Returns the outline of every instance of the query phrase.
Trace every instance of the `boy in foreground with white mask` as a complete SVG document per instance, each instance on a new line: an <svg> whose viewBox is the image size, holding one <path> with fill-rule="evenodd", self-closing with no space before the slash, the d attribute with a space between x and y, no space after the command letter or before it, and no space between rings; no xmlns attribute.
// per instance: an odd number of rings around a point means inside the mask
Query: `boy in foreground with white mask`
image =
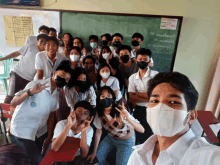
<svg viewBox="0 0 220 165"><path fill-rule="evenodd" d="M220 148L216 146L207 143L200 138L196 138L189 126L194 122L198 115L197 111L194 110L198 99L198 93L188 78L183 74L176 72L171 72L169 73L160 73L148 82L149 90L148 88L149 103L147 110L147 120L154 134L146 141L142 145L135 146L135 150L129 159L128 165L138 164L141 165L190 165L215 165L220 164Z"/></svg>

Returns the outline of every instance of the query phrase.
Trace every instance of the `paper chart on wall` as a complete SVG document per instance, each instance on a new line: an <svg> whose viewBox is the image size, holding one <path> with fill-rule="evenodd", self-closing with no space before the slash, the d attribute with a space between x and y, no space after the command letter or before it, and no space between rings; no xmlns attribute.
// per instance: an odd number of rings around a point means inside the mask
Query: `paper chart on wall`
<svg viewBox="0 0 220 165"><path fill-rule="evenodd" d="M165 29L176 30L177 24L178 19L163 18L161 18L161 22L160 29Z"/></svg>
<svg viewBox="0 0 220 165"><path fill-rule="evenodd" d="M32 17L16 16L3 16L4 20L5 34L6 41L8 46L10 46L23 47L25 44L27 36L33 36L33 28Z"/></svg>

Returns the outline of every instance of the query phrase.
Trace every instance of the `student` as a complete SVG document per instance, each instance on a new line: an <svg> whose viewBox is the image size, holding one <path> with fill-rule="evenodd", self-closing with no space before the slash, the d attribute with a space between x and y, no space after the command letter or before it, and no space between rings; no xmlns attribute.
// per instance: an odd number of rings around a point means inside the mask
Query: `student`
<svg viewBox="0 0 220 165"><path fill-rule="evenodd" d="M112 52L114 57L118 57L119 56L118 53L118 48L122 45L123 41L123 36L119 33L115 33L112 37L112 43L115 48L116 49Z"/></svg>
<svg viewBox="0 0 220 165"><path fill-rule="evenodd" d="M104 164L107 156L110 151L116 146L116 164L121 165L126 165L128 160L130 156L133 151L132 147L135 145L135 135L134 130L144 133L144 129L134 117L130 115L128 111L125 109L123 103L121 107L115 103L116 97L114 92L109 86L105 86L100 89L97 98L96 115L93 124L95 125L96 129L94 147L93 153L87 157L90 159L91 163L96 155L99 161L98 165ZM103 140L99 145L99 143L102 132L102 128L106 129L109 133Z"/></svg>
<svg viewBox="0 0 220 165"><path fill-rule="evenodd" d="M100 64L104 62L106 62L107 58L109 61L112 57L112 53L111 49L107 46L103 46L101 49L99 60L99 62Z"/></svg>
<svg viewBox="0 0 220 165"><path fill-rule="evenodd" d="M54 70L55 71L60 62L67 59L64 55L58 52L57 51L59 46L59 42L57 38L55 37L47 37L45 41L46 45L45 50L46 51L40 52L36 55L35 64L35 68L37 71L37 75L36 73L35 79L46 79L50 77L51 77L51 72L52 74Z"/></svg>
<svg viewBox="0 0 220 165"><path fill-rule="evenodd" d="M55 28L51 27L49 28L49 32L48 36L53 37L51 36L57 37L57 32Z"/></svg>
<svg viewBox="0 0 220 165"><path fill-rule="evenodd" d="M62 40L63 44L61 45L60 46L58 50L58 52L62 53L67 57L69 57L71 47L73 46L73 38L71 34L69 33L64 33L63 38L62 36Z"/></svg>
<svg viewBox="0 0 220 165"><path fill-rule="evenodd" d="M28 83L24 90L17 93L11 103L12 106L17 106L13 115L11 123L10 132L14 137L17 144L22 147L26 150L28 155L31 160L33 165L37 165L41 162L42 158L40 151L37 147L36 140L36 135L38 130L48 124L47 128L48 130L48 136L44 144L43 148L47 148L52 138L53 127L54 119L54 114L53 112L57 110L57 106L58 96L57 87L61 88L67 84L71 78L71 74L72 70L66 67L61 67L53 72L53 76L45 80L38 80Z"/></svg>
<svg viewBox="0 0 220 165"><path fill-rule="evenodd" d="M67 102L67 103L72 110L74 110L74 108L75 104L79 101L85 100L88 101L94 108L96 105L96 96L95 91L90 80L88 75L85 69L80 67L76 67L78 68L75 68L73 77L71 78L70 82L66 88L64 88L65 97Z"/></svg>
<svg viewBox="0 0 220 165"><path fill-rule="evenodd" d="M114 47L112 46L110 46L112 42L112 38L110 34L109 33L105 33L107 34L104 34L101 36L102 46L107 46L111 49L112 53L114 51Z"/></svg>
<svg viewBox="0 0 220 165"><path fill-rule="evenodd" d="M85 101L80 101L75 104L74 108L75 110L70 112L68 118L57 123L55 128L52 144L51 150L56 151L61 147L65 140L67 136L69 137L80 138L80 147L76 154L73 162L69 162L68 164L72 164L79 165L79 162L76 162L76 160L81 160L81 165L83 161L87 156L92 139L93 135L93 129L90 125L91 121L92 121L95 114L95 112L89 102ZM64 163L59 163L62 164Z"/></svg>
<svg viewBox="0 0 220 165"><path fill-rule="evenodd" d="M147 120L154 134L142 144L136 147L129 160L128 165L139 164L139 165L152 164L161 164L166 165L170 164L187 165L216 165L220 163L220 148L216 146L207 143L205 139L201 138L196 138L190 127L197 118L198 114L195 109L198 99L198 93L190 80L183 74L176 72L170 72L168 73L160 73L148 82L149 89L148 90L149 104L147 110Z"/></svg>
<svg viewBox="0 0 220 165"><path fill-rule="evenodd" d="M90 47L92 48L91 53L93 55L99 57L101 49L100 45L99 47L98 44L98 36L94 35L90 35L89 37Z"/></svg>
<svg viewBox="0 0 220 165"><path fill-rule="evenodd" d="M121 72L123 78L124 76L125 80L126 88L128 88L128 80L131 75L137 72L138 72L138 67L136 62L135 59L131 58L132 56L131 51L131 47L127 45L123 45L119 47L118 51L119 55L119 60L120 58L121 64L119 65L119 69Z"/></svg>
<svg viewBox="0 0 220 165"><path fill-rule="evenodd" d="M140 48L141 43L142 44L144 39L143 35L142 35L139 33L134 33L132 37L132 42L131 43L133 47L134 45L134 49L132 51L132 58L136 58L136 54L137 50L141 49ZM152 61L149 63L149 67L153 67L154 63L153 62L152 56L150 60Z"/></svg>
<svg viewBox="0 0 220 165"><path fill-rule="evenodd" d="M0 59L0 61L9 59L17 57L20 55L22 57L18 63L16 64L11 72L10 76L11 80L10 81L9 88L8 92L4 101L4 103L10 104L10 103L14 96L14 94L21 90L31 81L32 81L36 73L35 66L34 68L35 62L35 58L37 53L45 50L45 43L44 43L47 36L46 34L41 34L37 36L37 45L32 43L28 44L23 47L18 51L12 53Z"/></svg>
<svg viewBox="0 0 220 165"><path fill-rule="evenodd" d="M73 46L70 50L70 55L69 56L71 64L71 68L73 69L81 64L79 62L81 58L81 49L79 47L75 46Z"/></svg>
<svg viewBox="0 0 220 165"><path fill-rule="evenodd" d="M81 50L82 56L80 60L82 61L84 57L88 56L87 55L87 51L85 47L84 48L84 44L81 38L77 37L76 36L73 40L73 46L78 46Z"/></svg>
<svg viewBox="0 0 220 165"><path fill-rule="evenodd" d="M90 56L86 56L83 60L83 65L87 72L91 81L92 81L92 84L95 85L97 79L97 75L98 73L96 67L95 69L95 65L96 59L94 57Z"/></svg>
<svg viewBox="0 0 220 165"><path fill-rule="evenodd" d="M44 25L43 25L39 27L38 32L40 34L44 34L48 35L49 33L49 27L48 27ZM37 36L29 36L26 38L26 42L25 45L30 44L30 43L37 44Z"/></svg>
<svg viewBox="0 0 220 165"><path fill-rule="evenodd" d="M129 99L133 101L136 105L135 110L133 114L134 117L139 120L146 130L144 134L137 133L136 136L136 144L140 143L140 144L144 142L146 139L152 135L152 132L147 122L145 117L146 115L146 108L148 105L148 100L147 89L148 91L147 82L159 72L152 70L149 69L148 65L150 62L151 54L152 54L150 50L148 49L142 48L137 51L137 64L140 70L136 73L131 75L129 79L128 94L129 92Z"/></svg>

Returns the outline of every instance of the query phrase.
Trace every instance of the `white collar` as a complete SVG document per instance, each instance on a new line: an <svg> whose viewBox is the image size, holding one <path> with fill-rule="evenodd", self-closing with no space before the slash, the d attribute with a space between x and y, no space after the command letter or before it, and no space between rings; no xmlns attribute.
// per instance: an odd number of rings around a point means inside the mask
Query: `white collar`
<svg viewBox="0 0 220 165"><path fill-rule="evenodd" d="M143 78L151 76L150 75L150 69L151 68L147 67L148 68ZM135 79L140 79L139 72L139 70L136 75Z"/></svg>
<svg viewBox="0 0 220 165"><path fill-rule="evenodd" d="M160 152L167 152L175 163L175 164L179 164L181 160L185 153L192 143L196 138L192 130L190 128L188 131L177 140L167 149ZM146 153L150 152L154 153L153 152L155 144L158 140L157 141L157 136L154 134L143 143L143 144L132 147L132 148L137 150L137 152L143 160L145 162L149 162L146 160L150 160L147 157L148 154ZM152 153L150 156L152 157ZM152 159L152 158L150 159L151 161Z"/></svg>

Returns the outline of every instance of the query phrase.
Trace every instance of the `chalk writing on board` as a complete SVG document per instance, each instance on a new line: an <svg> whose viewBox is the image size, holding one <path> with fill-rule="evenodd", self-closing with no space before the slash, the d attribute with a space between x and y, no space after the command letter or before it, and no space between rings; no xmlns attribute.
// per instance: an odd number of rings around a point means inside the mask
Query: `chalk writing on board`
<svg viewBox="0 0 220 165"><path fill-rule="evenodd" d="M33 28L32 17L13 16L12 16L3 16L4 20L5 34L7 45L10 46L23 47L25 44L27 36L32 36L33 34Z"/></svg>

